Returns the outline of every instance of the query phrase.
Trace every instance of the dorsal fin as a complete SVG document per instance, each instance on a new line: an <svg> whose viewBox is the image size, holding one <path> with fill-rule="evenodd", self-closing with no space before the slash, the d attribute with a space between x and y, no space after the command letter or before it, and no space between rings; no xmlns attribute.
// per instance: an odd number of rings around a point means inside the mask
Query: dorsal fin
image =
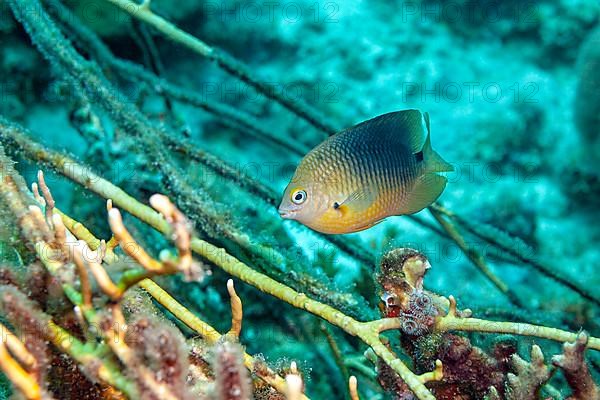
<svg viewBox="0 0 600 400"><path fill-rule="evenodd" d="M402 145L409 149L414 154L422 150L429 124L428 116L415 109L409 109L400 111L384 114L358 124L346 130L345 133L350 134L358 134L371 140L377 141L387 146Z"/></svg>

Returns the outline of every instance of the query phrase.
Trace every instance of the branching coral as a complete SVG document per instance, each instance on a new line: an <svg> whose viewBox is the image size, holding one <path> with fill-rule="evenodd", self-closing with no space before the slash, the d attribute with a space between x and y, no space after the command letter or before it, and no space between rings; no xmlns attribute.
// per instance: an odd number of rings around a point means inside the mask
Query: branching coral
<svg viewBox="0 0 600 400"><path fill-rule="evenodd" d="M592 345L586 336L535 325L480 320L471 317L471 310L459 311L452 296L446 299L423 289L423 278L430 265L423 255L411 249L396 249L384 256L378 278L383 290L383 316L397 315L399 320L397 327L402 331L401 343L413 359L417 369L429 369L434 362L443 365L443 371L431 386L437 399L456 399L495 398L518 399L537 399L539 390L551 377L540 348L534 345L531 351L531 362L528 363L518 356L515 348L501 348L498 344L491 355L471 344L468 339L448 332L458 330L484 332L499 332L533 336L567 342L575 342L575 344L565 344L565 355L553 359L554 363L561 366L567 378L577 376L579 382L570 384L573 389L590 388L592 394L597 390L587 371L581 354L586 345L599 351L600 342L596 339ZM384 386L396 391L402 391L403 387L387 369L382 368L379 376ZM577 370L578 374L574 375L560 362L566 357L571 359L572 371ZM423 304L427 305L428 312L423 312Z"/></svg>
<svg viewBox="0 0 600 400"><path fill-rule="evenodd" d="M550 377L550 372L544 363L544 357L538 345L533 345L531 351L530 364L516 354L512 354L512 365L516 374L511 373L507 374L507 388L506 392L507 399L514 400L520 399L525 400L529 398L534 399L538 398L541 387Z"/></svg>
<svg viewBox="0 0 600 400"><path fill-rule="evenodd" d="M446 299L427 293L423 288L423 278L429 264L423 256L413 252L392 252L383 259L380 280L385 291L386 311L384 319L367 322L359 322L324 304L315 301L251 269L222 250L197 238L191 238L191 249L240 279L299 308L312 312L349 333L357 336L370 346L386 365L399 375L408 388L423 399L431 398L423 384L441 376L453 376L448 374L426 372L423 376L414 375L379 338L379 333L386 330L400 329L413 338L431 332L433 336L452 330L509 333L534 336L561 341L575 340L576 334L555 329L527 324L489 321L471 318L468 312L457 312L455 298ZM46 161L56 161L52 164L62 173L91 190L105 197L152 226L166 234L172 231L168 223L148 207L142 205L122 191L98 176L82 175L80 167L73 161L60 158L54 160L46 155L41 157ZM495 368L493 360L480 351L472 349L466 340L456 336L444 350L449 359L442 357L442 366L445 358L461 366L465 356L472 358L470 365L480 365L469 373L475 373L481 368ZM600 341L592 337L588 346L600 350ZM464 371L458 366L456 379L464 384ZM490 387L482 382L477 393L482 393ZM502 375L497 375L499 380L495 381L498 386L502 381ZM434 369L433 365L422 368ZM460 348L465 349L455 353Z"/></svg>
<svg viewBox="0 0 600 400"><path fill-rule="evenodd" d="M593 380L584 357L586 346L589 346L589 338L586 333L581 333L573 343L565 343L563 347L563 354L552 357L553 364L561 368L564 372L566 378L573 391L572 395L567 399L574 400L593 399L595 400L600 399L600 389Z"/></svg>
<svg viewBox="0 0 600 400"><path fill-rule="evenodd" d="M31 244L52 275L62 282L63 289L74 305L75 316L80 325L78 329L87 329L88 325L97 325L106 341L98 348L90 343L81 343L42 314L31 314L30 321L20 321L19 316L38 307L29 300L15 287L2 288L2 309L12 323L18 326L36 326L39 332L49 325L57 336L53 343L60 344L59 349L74 357L91 377L111 385L133 398L189 398L191 388L184 386L189 367L183 352L186 347L180 333L152 316L136 317L127 323L121 304L130 286L138 283L175 315L204 337L209 343L217 344L222 338L213 328L193 316L147 277L161 273L172 273L178 270L184 272L193 266L189 250L189 233L184 218L165 197L154 197L152 203L164 213L165 221L169 220L174 241L180 251L175 266L170 259L161 262L154 259L143 250L126 230L116 208L109 209L109 220L121 248L136 260L142 268L125 271L116 285L101 263L106 262L107 246L102 244L98 251L92 251L84 241L77 242L74 234L83 231L92 244L98 240L89 236L89 231L65 230L62 217L56 212L52 218L54 228L50 228L38 207L32 206L28 214L23 215L20 225L22 230L33 229L28 235L37 232L39 238L55 236L52 243L40 241ZM248 355L240 352L241 361L267 382L282 391L286 389L282 379ZM32 372L21 369L11 369L10 379L14 379L16 387L27 389L26 396L39 394L41 382L26 386ZM236 339L241 327L241 302L229 282L233 314L232 339ZM98 311L93 307L92 296L97 297L98 293L93 293L87 272L92 271L100 290L109 300L106 311ZM101 361L92 355L107 352L106 345L125 367L133 382L118 373L115 366L108 361ZM37 363L32 361L18 341L10 340L7 345L23 366L32 369ZM4 169L6 186L2 193L4 201L18 194L14 171ZM45 196L44 203L48 206L51 194L42 178L39 183ZM4 367L14 367L15 361L4 352ZM78 279L65 275L75 263ZM215 353L227 359L225 347L217 347ZM10 204L19 209L17 198ZM52 213L56 210L46 206ZM44 355L38 350L38 356Z"/></svg>
<svg viewBox="0 0 600 400"><path fill-rule="evenodd" d="M325 304L316 301L254 270L220 249L209 243L196 238L192 238L191 247L193 251L214 263L233 275L265 292L281 299L295 306L320 316L331 323L360 338L366 343L371 346L376 353L398 373L417 394L422 393L424 399L430 398L421 380L412 374L408 368L380 341L378 334L389 325L394 325L395 321L384 321L360 322ZM172 230L167 221L147 206L143 206L130 196L100 177L90 175L88 170L83 175L83 169L72 160L63 159L55 159L54 167L63 168L61 172L95 192L112 201L116 205L126 210L165 234L169 234Z"/></svg>

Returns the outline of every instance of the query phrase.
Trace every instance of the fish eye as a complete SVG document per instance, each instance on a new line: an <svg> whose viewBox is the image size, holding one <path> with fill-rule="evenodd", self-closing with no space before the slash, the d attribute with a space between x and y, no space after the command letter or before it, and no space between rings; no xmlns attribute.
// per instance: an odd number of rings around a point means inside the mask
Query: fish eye
<svg viewBox="0 0 600 400"><path fill-rule="evenodd" d="M306 191L300 189L295 191L294 191L291 197L292 202L296 204L301 204L306 201L307 195Z"/></svg>

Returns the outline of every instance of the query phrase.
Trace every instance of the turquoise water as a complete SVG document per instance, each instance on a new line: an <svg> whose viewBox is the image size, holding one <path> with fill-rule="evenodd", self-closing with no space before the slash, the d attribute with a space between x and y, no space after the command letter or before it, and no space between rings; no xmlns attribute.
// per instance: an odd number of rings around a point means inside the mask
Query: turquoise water
<svg viewBox="0 0 600 400"><path fill-rule="evenodd" d="M98 174L146 205L152 193L165 193L188 218L196 236L236 257L252 269L362 321L383 317L378 306L386 291L374 280L382 256L394 248L410 247L424 254L432 265L423 282L428 293L459 298L459 307L472 309L475 316L486 319L530 323L598 336L600 233L598 218L600 143L597 126L600 121L600 5L597 0L487 1L183 1L152 0L150 9L180 30L165 32L165 24L142 18L148 14L135 3L127 13L104 0L24 1L1 2L0 116L27 129L29 137L46 149L68 154L90 174ZM393 216L368 230L348 235L321 235L295 221L281 220L276 207L302 156L333 133L384 113L413 108L430 114L432 146L455 168L438 203L450 212L440 216L457 230L460 240L454 240L428 209L412 216ZM232 274L245 309L241 342L248 353L261 357L284 376L291 361L296 361L305 378L306 394L314 399L347 399L347 376L357 375L361 399L412 398L396 387L363 354L368 347L359 339L242 281ZM29 186L43 168L58 207L102 238L110 238L104 199L65 177L14 142L3 121L2 144ZM231 312L225 283L231 276L214 259L195 253L203 278L188 283L179 275L157 278L157 282L190 310L222 332L229 330ZM533 344L541 345L547 363L561 351L560 343L532 337L473 333L463 334L500 364L471 371L473 377L499 373L498 389L503 388L510 368L493 357L493 347L505 342L526 360ZM25 271L37 257L23 245L5 204L0 232L0 252L3 269ZM100 398L83 375L70 374L49 355L47 383L55 398ZM157 259L164 248L174 248L164 237L127 213L124 221L138 242ZM81 334L70 303L60 295L55 299L34 299L45 312ZM483 399L483 389L474 389L459 373L457 392L429 383L438 398ZM543 398L564 399L572 392L563 375L557 372L542 390ZM429 371L433 365L410 359L410 345L400 342L396 331L389 334L393 348L418 373ZM600 363L597 351L587 350L591 375L597 379ZM195 395L213 399L211 378ZM133 301L126 318L150 312ZM198 336L176 321L181 341ZM79 382L82 390L68 390L59 382ZM23 14L15 19L11 7L23 7ZM109 272L119 275L129 265L119 265ZM9 327L15 324L5 310L1 314ZM155 303L161 315L177 320ZM269 398L255 390L255 399Z"/></svg>

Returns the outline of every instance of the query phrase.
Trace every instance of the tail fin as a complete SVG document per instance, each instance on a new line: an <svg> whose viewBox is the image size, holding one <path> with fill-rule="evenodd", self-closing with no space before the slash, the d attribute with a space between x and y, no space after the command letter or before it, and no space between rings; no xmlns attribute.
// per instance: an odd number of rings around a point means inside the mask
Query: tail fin
<svg viewBox="0 0 600 400"><path fill-rule="evenodd" d="M424 117L427 130L427 135L423 147L421 151L425 168L426 173L437 172L449 172L454 171L454 167L449 163L442 158L436 151L432 149L430 139L430 128L429 117L428 113L424 113Z"/></svg>

